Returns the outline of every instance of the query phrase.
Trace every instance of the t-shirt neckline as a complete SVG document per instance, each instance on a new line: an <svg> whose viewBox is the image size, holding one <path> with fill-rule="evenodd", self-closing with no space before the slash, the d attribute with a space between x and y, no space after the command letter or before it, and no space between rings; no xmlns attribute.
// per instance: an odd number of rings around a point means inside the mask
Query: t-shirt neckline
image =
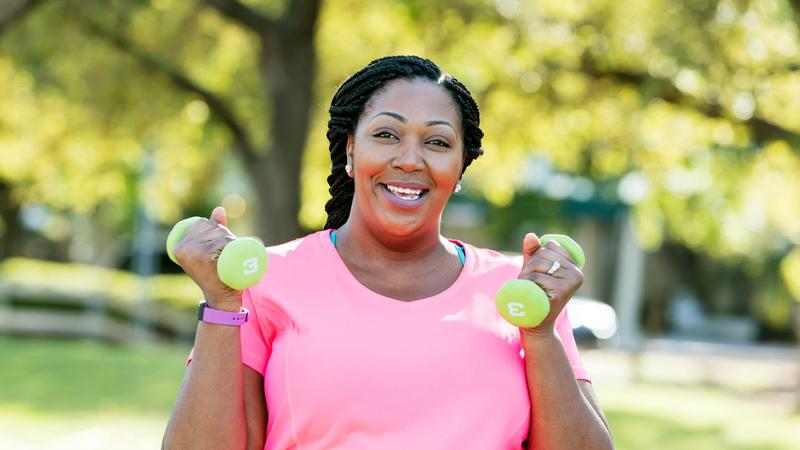
<svg viewBox="0 0 800 450"><path fill-rule="evenodd" d="M446 302L448 298L458 298L457 293L463 288L475 266L475 256L472 247L456 239L448 239L449 241L461 246L465 253L465 261L458 276L454 282L444 290L432 296L422 298L411 301L405 301L383 295L372 290L361 283L349 270L339 254L330 238L331 228L319 232L317 236L324 252L334 261L332 269L336 278L346 285L348 289L353 289L359 298L367 298L372 297L376 299L375 304L380 304L395 308L422 308L440 304Z"/></svg>

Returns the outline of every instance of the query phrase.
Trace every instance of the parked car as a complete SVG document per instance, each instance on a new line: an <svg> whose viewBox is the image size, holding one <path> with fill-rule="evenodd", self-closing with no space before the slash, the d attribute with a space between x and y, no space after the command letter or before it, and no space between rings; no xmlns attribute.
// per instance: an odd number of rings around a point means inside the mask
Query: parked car
<svg viewBox="0 0 800 450"><path fill-rule="evenodd" d="M611 306L599 300L586 297L574 296L567 304L567 311L573 330L576 341L580 344L587 345L601 345L603 341L610 339L616 334L618 325L615 311Z"/></svg>

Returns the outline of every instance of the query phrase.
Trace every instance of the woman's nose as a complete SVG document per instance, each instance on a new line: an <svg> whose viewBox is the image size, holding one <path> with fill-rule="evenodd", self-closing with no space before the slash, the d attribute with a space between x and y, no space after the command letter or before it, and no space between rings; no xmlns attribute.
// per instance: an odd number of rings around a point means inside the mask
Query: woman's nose
<svg viewBox="0 0 800 450"><path fill-rule="evenodd" d="M398 152L393 159L392 166L406 171L410 171L421 170L424 166L424 162L422 154L423 149L421 145L415 142L406 142L398 147Z"/></svg>

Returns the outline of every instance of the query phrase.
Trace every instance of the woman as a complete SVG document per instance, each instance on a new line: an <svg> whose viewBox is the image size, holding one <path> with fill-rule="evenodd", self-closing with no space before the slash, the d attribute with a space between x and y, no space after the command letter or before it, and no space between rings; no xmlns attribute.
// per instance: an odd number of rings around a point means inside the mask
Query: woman
<svg viewBox="0 0 800 450"><path fill-rule="evenodd" d="M563 307L582 282L582 275L565 250L552 243L542 246L532 232L523 241L523 262L440 236L441 214L465 170L482 152L478 108L467 89L430 61L410 55L377 59L345 81L332 99L328 134L332 163L327 229L269 249L270 266L259 284L238 293L218 281L213 260L231 237L222 208L189 229L174 251L181 265L202 289L209 309L233 312L249 309L248 321L240 327L200 322L192 357L164 438L164 448L333 449L573 449L613 448L608 428L579 358ZM551 298L552 312L539 327L521 330L503 321L494 309L494 294L504 281L515 277L529 279L542 286Z"/></svg>

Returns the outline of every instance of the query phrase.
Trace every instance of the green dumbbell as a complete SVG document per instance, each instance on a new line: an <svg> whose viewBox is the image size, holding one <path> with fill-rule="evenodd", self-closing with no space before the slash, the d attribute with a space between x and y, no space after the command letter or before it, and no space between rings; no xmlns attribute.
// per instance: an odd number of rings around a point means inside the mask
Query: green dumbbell
<svg viewBox="0 0 800 450"><path fill-rule="evenodd" d="M217 272L221 281L229 287L238 290L254 285L261 279L265 271L267 263L267 253L265 248L259 240L252 238L244 237L228 242L222 250L217 261ZM200 217L192 217L180 221L175 225L167 237L166 246L168 255L172 261L178 264L173 253L173 248L191 225L201 219Z"/></svg>
<svg viewBox="0 0 800 450"><path fill-rule="evenodd" d="M532 328L537 326L546 318L550 311L550 302L549 298L542 288L530 280L514 279L503 284L496 294L496 306L499 313L509 322L514 325L525 328ZM583 268L585 261L585 256L583 250L576 242L566 235L548 234L539 238L542 246L551 241L555 241L567 250L578 267Z"/></svg>

